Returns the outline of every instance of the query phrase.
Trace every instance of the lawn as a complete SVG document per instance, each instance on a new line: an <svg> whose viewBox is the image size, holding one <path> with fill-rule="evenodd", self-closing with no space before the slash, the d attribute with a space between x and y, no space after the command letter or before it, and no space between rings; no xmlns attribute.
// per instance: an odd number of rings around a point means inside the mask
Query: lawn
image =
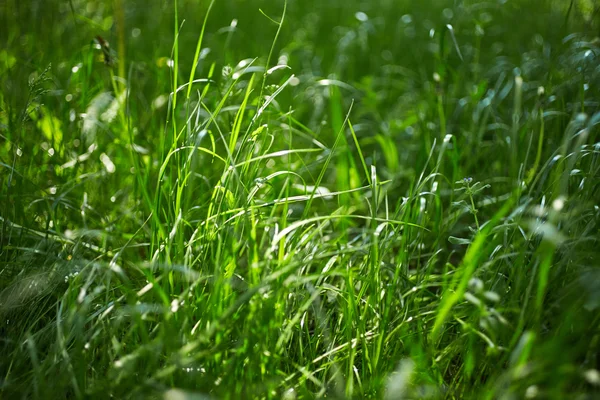
<svg viewBox="0 0 600 400"><path fill-rule="evenodd" d="M143 1L139 0L2 0L0 10L0 399L155 398L170 400L219 399L600 399L600 4L593 0L202 0Z"/></svg>

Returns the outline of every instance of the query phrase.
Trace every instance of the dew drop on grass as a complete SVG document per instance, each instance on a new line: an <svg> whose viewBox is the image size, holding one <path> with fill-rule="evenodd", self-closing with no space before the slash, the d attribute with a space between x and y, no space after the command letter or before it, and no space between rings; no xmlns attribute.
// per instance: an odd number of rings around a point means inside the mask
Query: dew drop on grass
<svg viewBox="0 0 600 400"><path fill-rule="evenodd" d="M596 386L600 386L600 373L598 370L594 369L590 369L586 371L585 370L584 376L587 381L591 384Z"/></svg>
<svg viewBox="0 0 600 400"><path fill-rule="evenodd" d="M415 367L415 362L407 358L400 361L395 371L390 374L387 378L385 389L384 399L389 400L393 399L404 398L404 396L410 388L410 383Z"/></svg>
<svg viewBox="0 0 600 400"><path fill-rule="evenodd" d="M109 157L109 156L104 153L100 154L100 159L108 173L113 173L117 170L115 165Z"/></svg>
<svg viewBox="0 0 600 400"><path fill-rule="evenodd" d="M484 285L480 278L471 278L468 283L469 288L473 291L477 293L482 291L484 287Z"/></svg>
<svg viewBox="0 0 600 400"><path fill-rule="evenodd" d="M164 95L160 95L155 98L152 103L152 107L154 110L162 108L166 103L167 105L168 98L167 96L163 94Z"/></svg>
<svg viewBox="0 0 600 400"><path fill-rule="evenodd" d="M203 48L200 53L199 55L199 59L202 60L206 58L211 51L211 49L209 48Z"/></svg>
<svg viewBox="0 0 600 400"><path fill-rule="evenodd" d="M464 299L469 302L478 307L480 307L482 306L482 302L475 296L469 292L466 292L464 295Z"/></svg>
<svg viewBox="0 0 600 400"><path fill-rule="evenodd" d="M500 301L500 296L495 292L491 291L487 291L483 294L486 299L492 302L496 302Z"/></svg>
<svg viewBox="0 0 600 400"><path fill-rule="evenodd" d="M297 398L295 390L292 388L291 388L287 390L283 393L282 400L294 400Z"/></svg>
<svg viewBox="0 0 600 400"><path fill-rule="evenodd" d="M78 303L82 304L85 299L86 294L86 290L85 288L81 288L77 298Z"/></svg>
<svg viewBox="0 0 600 400"><path fill-rule="evenodd" d="M527 387L525 394L525 398L530 399L536 398L539 394L539 390L538 386L534 385Z"/></svg>
<svg viewBox="0 0 600 400"><path fill-rule="evenodd" d="M475 30L475 35L480 37L484 35L484 29L480 26L482 25L477 24Z"/></svg>
<svg viewBox="0 0 600 400"><path fill-rule="evenodd" d="M553 201L552 204L553 209L558 212L562 210L564 207L565 200L564 197L559 197Z"/></svg>
<svg viewBox="0 0 600 400"><path fill-rule="evenodd" d="M71 109L69 113L69 118L70 122L74 122L76 119L76 115L77 117L76 111L73 109Z"/></svg>
<svg viewBox="0 0 600 400"><path fill-rule="evenodd" d="M448 8L446 8L442 11L443 17L449 20L453 18L454 14L452 10Z"/></svg>
<svg viewBox="0 0 600 400"><path fill-rule="evenodd" d="M368 21L368 17L367 14L361 11L355 13L355 17L358 21L363 22L364 22Z"/></svg>

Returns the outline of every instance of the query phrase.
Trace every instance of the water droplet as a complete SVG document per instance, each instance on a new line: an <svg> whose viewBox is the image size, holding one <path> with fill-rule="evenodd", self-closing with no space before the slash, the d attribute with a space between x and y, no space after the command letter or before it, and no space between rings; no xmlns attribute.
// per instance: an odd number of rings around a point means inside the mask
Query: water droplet
<svg viewBox="0 0 600 400"><path fill-rule="evenodd" d="M355 17L358 21L363 22L364 22L368 21L368 17L367 14L361 11L355 13Z"/></svg>

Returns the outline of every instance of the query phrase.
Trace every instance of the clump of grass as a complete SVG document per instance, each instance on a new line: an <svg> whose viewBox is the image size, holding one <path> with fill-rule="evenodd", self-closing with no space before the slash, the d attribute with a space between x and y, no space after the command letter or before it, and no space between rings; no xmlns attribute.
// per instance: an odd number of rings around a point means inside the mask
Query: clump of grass
<svg viewBox="0 0 600 400"><path fill-rule="evenodd" d="M600 92L599 47L594 9L586 2L571 2L569 7L547 1L433 3L422 5L382 1L272 2L259 9L253 4L231 0L204 4L145 5L71 1L67 6L35 1L26 11L13 0L0 5L6 29L0 59L0 170L0 393L7 397L58 398L116 397L211 398L593 398L600 390L599 360L600 278L597 267ZM100 32L108 43L117 43L116 64L108 63L93 38ZM520 25L513 22L524 15L540 16Z"/></svg>

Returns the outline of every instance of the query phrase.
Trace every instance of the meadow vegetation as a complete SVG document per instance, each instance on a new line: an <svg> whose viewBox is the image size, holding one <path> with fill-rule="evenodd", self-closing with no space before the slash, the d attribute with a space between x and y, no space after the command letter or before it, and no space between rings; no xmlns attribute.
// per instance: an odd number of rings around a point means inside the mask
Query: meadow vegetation
<svg viewBox="0 0 600 400"><path fill-rule="evenodd" d="M597 1L503 0L410 1L313 0L31 1L3 0L0 7L0 398L304 399L316 398L395 399L591 399L600 397L600 6Z"/></svg>

